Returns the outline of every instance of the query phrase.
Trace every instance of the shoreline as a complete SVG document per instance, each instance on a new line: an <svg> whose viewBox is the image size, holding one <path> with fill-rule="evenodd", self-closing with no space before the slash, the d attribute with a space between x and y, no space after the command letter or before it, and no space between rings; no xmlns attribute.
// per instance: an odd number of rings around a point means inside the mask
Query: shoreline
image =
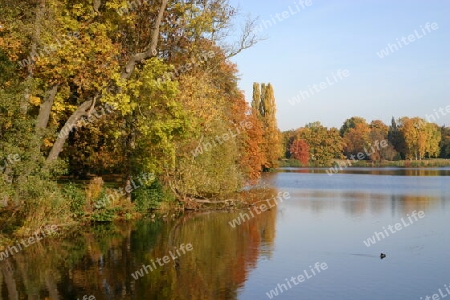
<svg viewBox="0 0 450 300"><path fill-rule="evenodd" d="M353 168L362 168L360 167L369 168L380 168L395 167L407 169L422 168L439 168L450 167L450 159L440 158L438 159L428 159L409 161L411 160L385 161L379 162L365 161L367 160L355 161L352 165L345 167L350 169ZM280 166L275 170L283 168L293 168L314 169L327 168L335 166L337 164L343 164L347 161L344 159L339 160L337 159L333 160L333 162L324 166L302 166L297 160L297 162L293 159L289 159L284 161L280 161Z"/></svg>

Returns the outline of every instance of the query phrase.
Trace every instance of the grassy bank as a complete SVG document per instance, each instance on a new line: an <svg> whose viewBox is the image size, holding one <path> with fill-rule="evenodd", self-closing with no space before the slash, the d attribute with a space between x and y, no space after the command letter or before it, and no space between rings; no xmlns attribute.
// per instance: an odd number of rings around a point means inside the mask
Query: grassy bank
<svg viewBox="0 0 450 300"><path fill-rule="evenodd" d="M30 236L36 232L40 227L55 225L61 228L65 228L99 222L107 222L136 219L146 214L156 211L181 210L180 203L168 194L157 180L149 181L141 186L135 185L133 189L128 188L129 194L123 192L128 189L121 186L120 181L104 182L101 177L96 177L88 181L64 181L56 183L39 181L33 184L19 185L25 190L20 190L14 194L19 200L5 198L0 207L0 249L2 244L10 243L12 239ZM22 197L18 198L20 193Z"/></svg>
<svg viewBox="0 0 450 300"><path fill-rule="evenodd" d="M6 206L0 206L0 250L20 239L31 236L39 231L41 227L54 225L58 227L58 235L71 230L80 226L89 226L93 224L133 220L139 219L147 216L155 219L178 215L187 210L232 210L245 208L267 196L267 188L256 188L251 191L246 190L222 197L211 195L211 199L201 198L189 198L177 199L171 192L166 190L156 179L140 186L136 184L130 193L126 195L121 178L105 177L109 181L105 182L101 177L95 177L87 181L71 181L67 179L60 180L57 184L45 185L45 183L35 186L27 185L28 189L35 191L29 200L18 203L9 202Z"/></svg>

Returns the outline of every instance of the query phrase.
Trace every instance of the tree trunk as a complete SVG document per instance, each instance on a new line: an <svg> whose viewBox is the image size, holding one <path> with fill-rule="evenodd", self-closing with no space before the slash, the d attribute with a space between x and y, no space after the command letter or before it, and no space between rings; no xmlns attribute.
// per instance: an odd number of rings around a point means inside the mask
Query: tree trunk
<svg viewBox="0 0 450 300"><path fill-rule="evenodd" d="M89 108L92 106L93 100L89 100L81 104L78 108L69 118L64 126L61 130L63 134L59 134L47 158L47 161L53 161L57 159L61 151L68 136L68 132L64 132L69 128L72 128L78 121L83 116L87 115Z"/></svg>
<svg viewBox="0 0 450 300"><path fill-rule="evenodd" d="M137 64L143 61L156 56L157 52L156 47L157 47L162 19L167 6L168 0L162 0L159 12L156 20L154 26L151 39L146 51L141 53L137 53L131 56L131 57L126 64L121 74L121 79L130 79L136 65ZM62 130L72 128L81 117L86 115L88 109L92 106L93 100L89 100L81 104L80 106L71 116L66 122ZM67 139L68 135L63 132L65 134L60 134L54 144L47 158L48 163L57 159L63 148L64 144Z"/></svg>
<svg viewBox="0 0 450 300"><path fill-rule="evenodd" d="M44 17L45 4L45 0L43 0L38 2L36 8L35 30L33 33L31 41L31 56L37 53L37 47L39 43L41 32L41 23ZM25 94L20 103L21 112L25 115L27 114L29 103L30 89L28 86L25 90ZM27 66L28 74L27 79L29 80L33 78L33 63L29 63Z"/></svg>
<svg viewBox="0 0 450 300"><path fill-rule="evenodd" d="M48 92L43 102L40 107L39 114L37 118L36 125L36 131L38 132L41 130L46 128L48 124L48 121L50 116L51 110L56 94L58 90L58 85L54 85Z"/></svg>

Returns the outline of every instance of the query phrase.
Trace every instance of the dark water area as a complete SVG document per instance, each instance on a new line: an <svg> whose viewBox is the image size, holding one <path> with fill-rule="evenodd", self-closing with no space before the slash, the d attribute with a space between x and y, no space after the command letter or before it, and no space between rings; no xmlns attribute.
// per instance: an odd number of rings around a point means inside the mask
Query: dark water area
<svg viewBox="0 0 450 300"><path fill-rule="evenodd" d="M140 299L272 299L416 299L448 294L446 287L450 290L450 168L414 169L387 168L383 169L349 168L330 177L323 169L285 169L280 172L265 175L264 180L269 189L260 195L262 203L278 203L264 212L255 208L246 211L189 213L181 216L169 215L159 220L147 218L134 222L87 227L62 239L45 239L7 258L0 261L0 299L84 299ZM274 197L287 192L288 198ZM386 258L380 259L381 252L386 253Z"/></svg>

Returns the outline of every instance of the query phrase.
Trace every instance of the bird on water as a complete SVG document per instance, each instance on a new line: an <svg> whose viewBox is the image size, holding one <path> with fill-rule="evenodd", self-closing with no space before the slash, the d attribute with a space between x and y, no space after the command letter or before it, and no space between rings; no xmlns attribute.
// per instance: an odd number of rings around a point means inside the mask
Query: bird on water
<svg viewBox="0 0 450 300"><path fill-rule="evenodd" d="M380 257L382 259L386 257L386 254L382 253L381 252Z"/></svg>

